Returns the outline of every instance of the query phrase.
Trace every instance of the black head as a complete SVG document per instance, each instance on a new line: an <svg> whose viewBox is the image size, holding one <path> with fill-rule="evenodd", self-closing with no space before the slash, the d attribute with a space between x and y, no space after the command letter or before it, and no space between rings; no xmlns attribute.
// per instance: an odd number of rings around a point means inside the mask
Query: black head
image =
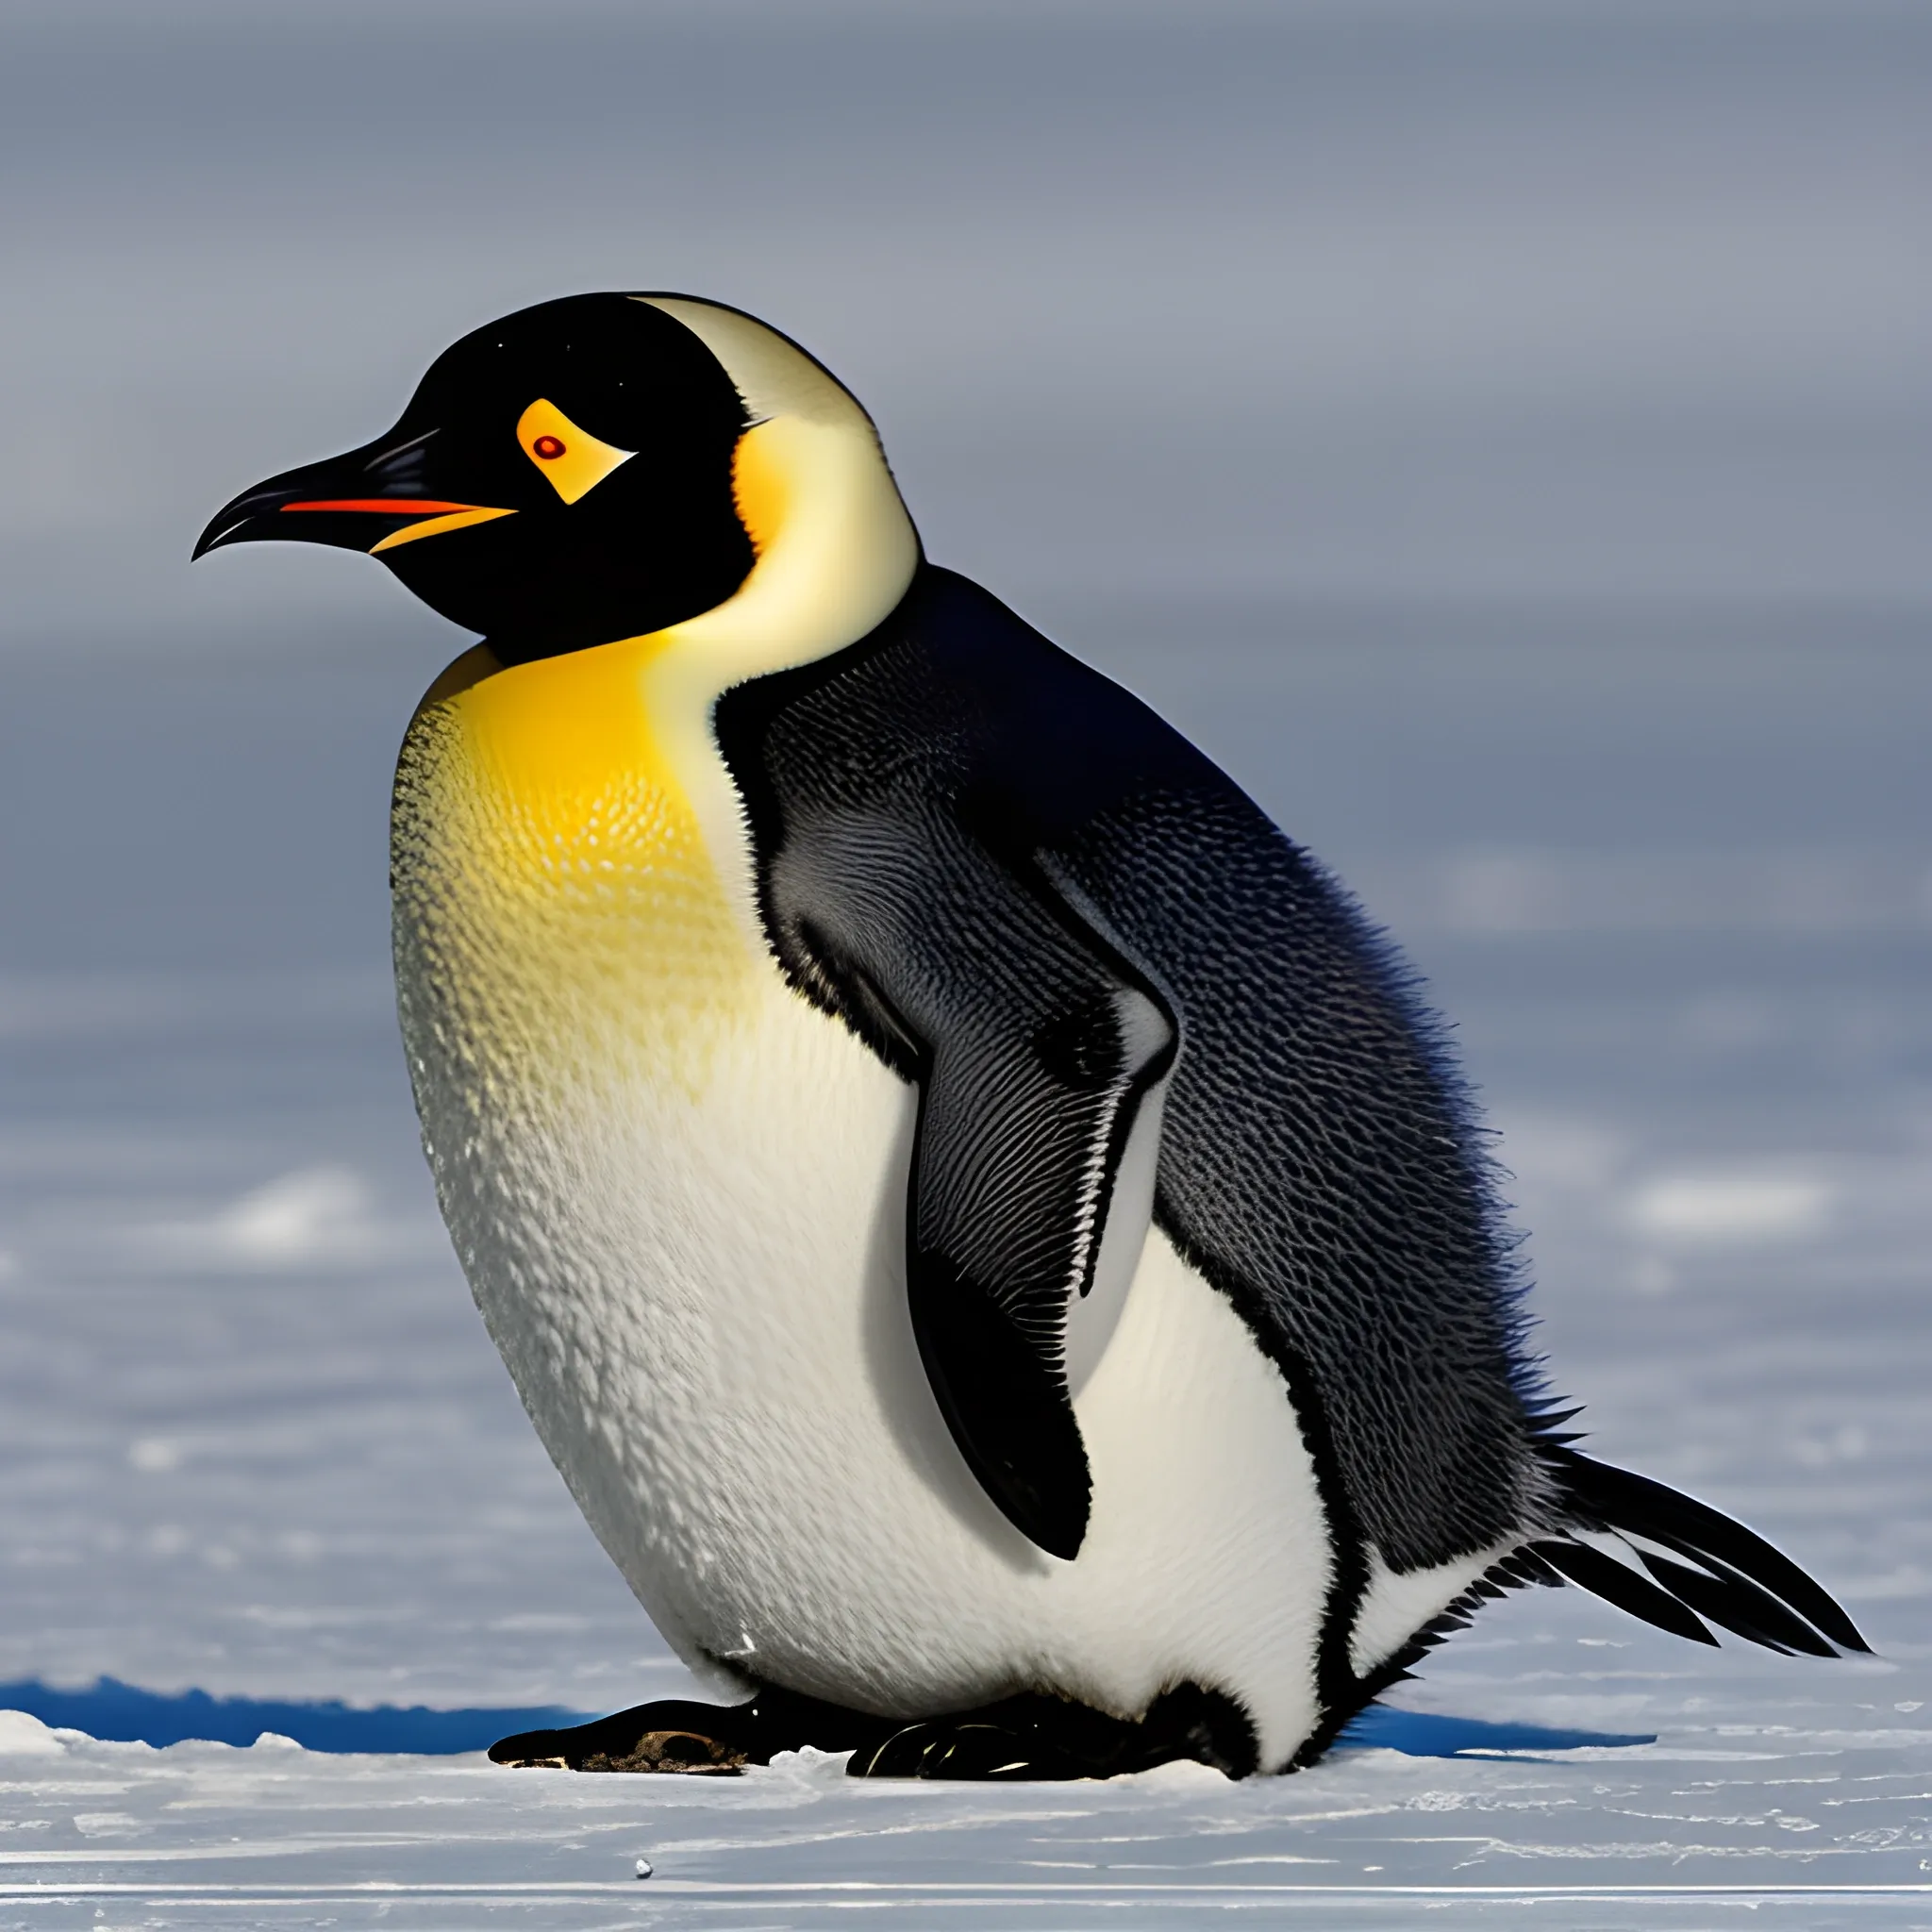
<svg viewBox="0 0 1932 1932"><path fill-rule="evenodd" d="M754 567L754 546L733 501L733 455L752 418L733 381L699 336L649 301L615 292L567 297L521 311L462 338L434 362L395 427L358 449L272 478L236 498L208 524L194 555L237 542L275 539L315 541L372 553L437 611L488 638L505 662L552 654L665 628L729 599Z"/></svg>

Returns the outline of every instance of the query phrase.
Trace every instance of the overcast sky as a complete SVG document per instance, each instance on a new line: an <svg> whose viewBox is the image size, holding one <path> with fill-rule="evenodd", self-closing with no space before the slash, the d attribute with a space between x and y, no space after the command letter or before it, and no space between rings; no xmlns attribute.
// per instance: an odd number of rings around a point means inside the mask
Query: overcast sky
<svg viewBox="0 0 1932 1932"><path fill-rule="evenodd" d="M118 970L147 962L383 962L383 816L392 751L418 691L465 641L363 558L305 546L254 545L188 564L203 521L242 486L380 431L445 343L500 312L577 289L679 288L749 307L814 347L874 410L933 557L968 571L1149 695L1408 932L1435 900L1375 881L1368 858L1504 847L1877 845L1923 850L1932 602L1932 7L1436 0L1107 5L726 0L669 4L14 0L0 9L0 962Z"/></svg>
<svg viewBox="0 0 1932 1932"><path fill-rule="evenodd" d="M442 4L423 0L293 5L13 1L0 15L0 350L7 372L0 525L7 638L305 631L318 616L399 617L384 575L334 554L255 550L188 571L187 547L211 508L257 476L358 441L391 421L423 367L453 337L515 306L585 287L675 287L746 305L813 346L874 410L932 552L1013 594L1707 594L1922 599L1931 591L1932 11L1921 5L1574 4Z"/></svg>

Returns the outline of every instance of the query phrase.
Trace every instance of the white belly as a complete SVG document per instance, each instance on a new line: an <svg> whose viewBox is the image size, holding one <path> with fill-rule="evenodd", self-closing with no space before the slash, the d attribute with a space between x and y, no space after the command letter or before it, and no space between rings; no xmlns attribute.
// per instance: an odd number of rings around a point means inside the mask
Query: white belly
<svg viewBox="0 0 1932 1932"><path fill-rule="evenodd" d="M1312 1666L1332 1568L1313 1470L1281 1380L1227 1304L1153 1232L1106 1350L1075 1399L1094 1481L1090 1534L1074 1563L1048 1557L1008 1524L968 1472L939 1410L915 1350L904 1289L905 1207L915 1096L840 1025L765 971L761 992L713 1048L701 1088L681 1090L601 1050L560 1094L475 1093L475 1072L413 1038L425 1130L447 1218L480 1307L535 1424L598 1537L678 1654L854 1707L908 1715L945 1712L1032 1688L1057 1690L1122 1716L1138 1716L1163 1689L1186 1680L1239 1698L1257 1724L1264 1765L1290 1756L1317 1716Z"/></svg>

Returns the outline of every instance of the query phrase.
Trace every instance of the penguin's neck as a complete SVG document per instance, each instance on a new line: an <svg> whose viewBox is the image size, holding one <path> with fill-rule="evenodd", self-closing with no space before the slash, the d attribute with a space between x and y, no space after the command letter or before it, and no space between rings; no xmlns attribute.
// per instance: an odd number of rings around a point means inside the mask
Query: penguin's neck
<svg viewBox="0 0 1932 1932"><path fill-rule="evenodd" d="M780 416L755 425L740 438L731 478L738 513L752 540L756 562L735 592L722 603L669 626L572 652L526 655L510 641L488 642L450 668L424 700L427 705L487 675L509 678L516 703L530 701L554 721L541 735L553 742L575 706L588 746L606 738L612 672L635 683L625 704L640 707L653 737L684 774L718 762L710 712L722 692L751 678L810 662L861 640L888 617L908 591L922 561L920 542L870 424L854 406L849 421Z"/></svg>
<svg viewBox="0 0 1932 1932"><path fill-rule="evenodd" d="M662 643L653 661L678 670L678 682L709 704L724 691L749 678L811 661L867 636L902 600L920 563L920 544L869 423L824 423L787 415L756 425L741 437L734 461L733 491L740 517L752 539L757 561L737 591L721 605L655 634Z"/></svg>
<svg viewBox="0 0 1932 1932"><path fill-rule="evenodd" d="M512 1004L564 998L585 1014L602 1005L711 1004L769 952L757 916L755 863L741 802L717 746L711 717L719 694L743 680L822 658L865 637L901 602L920 564L919 544L870 426L778 416L741 438L733 486L758 560L736 593L712 610L653 633L506 665L485 645L458 659L426 695L407 746L398 798L399 863L413 876L425 871L419 838L438 847L426 872L461 882L491 934L490 961L473 955L480 977L523 980ZM574 958L574 986L541 988L538 958Z"/></svg>
<svg viewBox="0 0 1932 1932"><path fill-rule="evenodd" d="M754 426L741 438L732 479L739 513L753 540L757 561L735 595L713 608L641 641L639 694L667 769L675 773L746 941L764 950L756 909L755 868L742 804L724 762L712 726L715 703L725 691L749 679L808 663L847 647L874 631L904 599L921 565L921 547L870 423L855 408L850 422L778 416Z"/></svg>

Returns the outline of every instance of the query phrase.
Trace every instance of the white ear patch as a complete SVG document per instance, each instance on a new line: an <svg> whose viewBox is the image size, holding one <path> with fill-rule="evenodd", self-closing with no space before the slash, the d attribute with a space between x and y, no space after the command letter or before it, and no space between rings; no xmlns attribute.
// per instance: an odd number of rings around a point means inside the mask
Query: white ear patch
<svg viewBox="0 0 1932 1932"><path fill-rule="evenodd" d="M579 427L550 401L541 398L529 405L519 419L515 431L519 444L566 505L574 505L636 453L612 446Z"/></svg>
<svg viewBox="0 0 1932 1932"><path fill-rule="evenodd" d="M715 697L731 684L819 658L867 635L901 602L920 564L920 545L870 419L855 398L806 351L748 315L692 298L639 294L630 298L659 309L696 336L737 389L751 421L734 454L733 491L738 513L753 541L757 561L736 594L712 609L673 626L674 646L653 662L652 697L664 718L681 709L693 726L692 753L717 764L708 719ZM721 834L739 824L735 791L718 823Z"/></svg>

